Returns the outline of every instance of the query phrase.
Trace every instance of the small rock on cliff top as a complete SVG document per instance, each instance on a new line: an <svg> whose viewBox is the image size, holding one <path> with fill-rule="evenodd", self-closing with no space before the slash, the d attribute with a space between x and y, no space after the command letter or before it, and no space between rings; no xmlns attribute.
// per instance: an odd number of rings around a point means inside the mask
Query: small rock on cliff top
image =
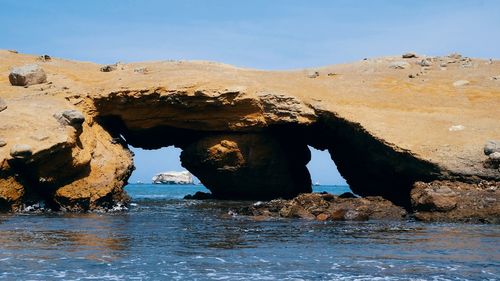
<svg viewBox="0 0 500 281"><path fill-rule="evenodd" d="M23 144L16 144L11 148L10 155L14 158L23 159L31 156L33 152L31 146Z"/></svg>
<svg viewBox="0 0 500 281"><path fill-rule="evenodd" d="M1 98L0 99L0 112L1 112L6 109L7 109L7 105L5 101Z"/></svg>
<svg viewBox="0 0 500 281"><path fill-rule="evenodd" d="M500 152L500 141L492 140L488 140L484 147L484 153L485 155L489 155L496 152Z"/></svg>
<svg viewBox="0 0 500 281"><path fill-rule="evenodd" d="M47 78L44 70L39 66L35 64L31 64L29 65L25 65L20 67L16 67L12 69L9 75L9 80L11 85L18 86L25 86L38 84L46 82Z"/></svg>

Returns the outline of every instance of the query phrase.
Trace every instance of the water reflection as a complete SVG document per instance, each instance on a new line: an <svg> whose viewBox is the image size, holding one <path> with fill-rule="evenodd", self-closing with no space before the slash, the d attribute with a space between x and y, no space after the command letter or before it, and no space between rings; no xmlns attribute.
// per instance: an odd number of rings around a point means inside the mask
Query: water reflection
<svg viewBox="0 0 500 281"><path fill-rule="evenodd" d="M50 259L51 254L55 252L60 252L71 255L82 255L86 258L94 260L113 260L119 257L121 252L123 252L130 248L131 242L130 237L121 233L126 227L126 215L118 226L113 216L94 214L62 214L50 215L30 215L0 216L4 221L9 223L0 229L0 244L2 248L14 252L22 253L27 256L30 255L29 249L36 249L48 254L42 259ZM54 225L51 221L53 220L60 223Z"/></svg>

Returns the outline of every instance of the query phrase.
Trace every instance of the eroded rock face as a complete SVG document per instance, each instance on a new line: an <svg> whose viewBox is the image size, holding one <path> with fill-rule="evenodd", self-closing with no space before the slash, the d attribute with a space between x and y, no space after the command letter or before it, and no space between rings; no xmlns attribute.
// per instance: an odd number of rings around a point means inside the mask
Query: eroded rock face
<svg viewBox="0 0 500 281"><path fill-rule="evenodd" d="M181 162L183 166L197 176L200 180L217 198L234 199L253 199L290 198L304 192L311 192L311 182L309 173L305 165L310 161L310 152L305 144L295 143L289 139L267 133L261 134L231 134L215 135L203 138L184 148L181 154Z"/></svg>
<svg viewBox="0 0 500 281"><path fill-rule="evenodd" d="M310 182L305 165L309 156L307 145L329 152L340 172L356 194L363 196L380 196L411 210L410 193L415 182L432 182L440 180L459 183L478 184L484 180L496 183L500 181L500 172L496 153L485 155L483 149L487 140L499 140L500 84L491 78L499 75L500 64L457 56L443 57L409 56L368 59L350 64L320 68L309 78L304 71L268 71L250 70L209 62L157 62L134 64L120 64L119 70L103 73L96 64L74 62L53 58L42 66L52 81L36 87L13 87L6 78L0 81L0 97L8 103L8 108L0 112L0 206L5 210L15 210L42 200L54 210L82 211L109 207L127 200L123 188L133 168L132 156L126 145L150 149L174 145L184 150L185 165L221 198L262 198L288 197L310 190ZM418 213L446 214L455 212L470 193L460 193L450 187L459 199L453 209L453 198L438 190L420 191L415 206L427 206ZM13 66L40 63L37 57L0 51L0 69L5 75ZM11 153L13 146L22 144L31 147L30 153ZM468 86L454 87L453 82L459 80L472 81ZM139 67L147 68L147 75L139 75L133 70ZM323 220L329 214L320 214Z"/></svg>
<svg viewBox="0 0 500 281"><path fill-rule="evenodd" d="M486 181L474 184L446 181L435 181L429 183L417 182L411 192L412 206L417 219L425 221L464 221L500 223L500 186L499 182L488 182Z"/></svg>

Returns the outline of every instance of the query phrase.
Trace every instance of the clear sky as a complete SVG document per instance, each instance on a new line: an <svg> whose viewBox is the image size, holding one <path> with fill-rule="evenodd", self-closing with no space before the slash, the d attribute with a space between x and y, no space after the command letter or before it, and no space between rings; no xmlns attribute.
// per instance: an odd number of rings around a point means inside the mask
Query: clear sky
<svg viewBox="0 0 500 281"><path fill-rule="evenodd" d="M24 53L47 54L58 57L104 63L175 59L219 61L240 66L264 69L282 69L311 67L357 60L367 57L399 54L409 51L431 55L442 55L454 52L459 52L471 57L500 58L500 1L472 0L466 1L450 0L336 1L255 0L249 1L226 0L200 1L189 0L165 1L96 0L76 1L0 0L0 48L17 50ZM178 153L175 149L164 149L156 153L137 151L136 163L138 170L130 180L149 180L154 172L179 168ZM313 179L326 183L343 183L341 177L337 174L327 154L313 151L313 162L310 166Z"/></svg>

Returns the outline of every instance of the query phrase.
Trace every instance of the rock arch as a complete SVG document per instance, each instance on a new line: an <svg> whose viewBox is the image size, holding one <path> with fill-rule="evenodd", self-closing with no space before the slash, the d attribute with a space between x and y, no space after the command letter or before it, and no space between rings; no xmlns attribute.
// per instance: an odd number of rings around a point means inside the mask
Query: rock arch
<svg viewBox="0 0 500 281"><path fill-rule="evenodd" d="M158 62L120 65L103 73L97 64L73 62L54 58L49 62L40 62L37 57L0 51L0 67L6 74L11 66L36 63L42 64L48 83L15 87L5 77L0 83L0 210L19 210L25 205L43 201L51 208L73 211L92 210L110 207L128 200L123 188L133 169L132 155L127 145L149 149L172 145L183 148L182 163L203 181L219 198L264 199L293 196L310 190L310 179L305 165L310 157L307 146L329 151L339 170L353 191L361 195L380 195L400 205L409 206L411 188L418 181L430 182L436 180L476 183L486 180L499 183L500 173L496 160L482 153L486 140L497 140L500 133L498 125L499 87L490 77L498 71L498 65L473 60L478 66L472 85L456 87L450 77L470 76L469 70L453 64L445 72L429 70L424 80L407 78L418 65L418 58L407 59L408 69L395 69L390 67L396 58L383 58L318 69L312 77L305 71L264 71L243 69L221 64L205 62ZM447 57L434 60L446 63Z"/></svg>
<svg viewBox="0 0 500 281"><path fill-rule="evenodd" d="M166 92L162 88L154 91L116 92L91 102L95 105L96 120L117 139L141 148L151 149L174 145L183 149L181 156L182 165L194 174L217 198L234 199L259 199L290 198L305 192L311 192L311 180L306 166L310 159L310 152L307 145L323 150L328 150L333 160L353 191L363 196L379 195L405 206L409 206L409 194L413 183L417 181L428 181L438 178L440 170L435 164L422 160L408 152L386 143L370 134L360 125L339 117L335 113L319 110L288 95L261 94L256 98L248 98L246 94L237 90L221 92Z"/></svg>

